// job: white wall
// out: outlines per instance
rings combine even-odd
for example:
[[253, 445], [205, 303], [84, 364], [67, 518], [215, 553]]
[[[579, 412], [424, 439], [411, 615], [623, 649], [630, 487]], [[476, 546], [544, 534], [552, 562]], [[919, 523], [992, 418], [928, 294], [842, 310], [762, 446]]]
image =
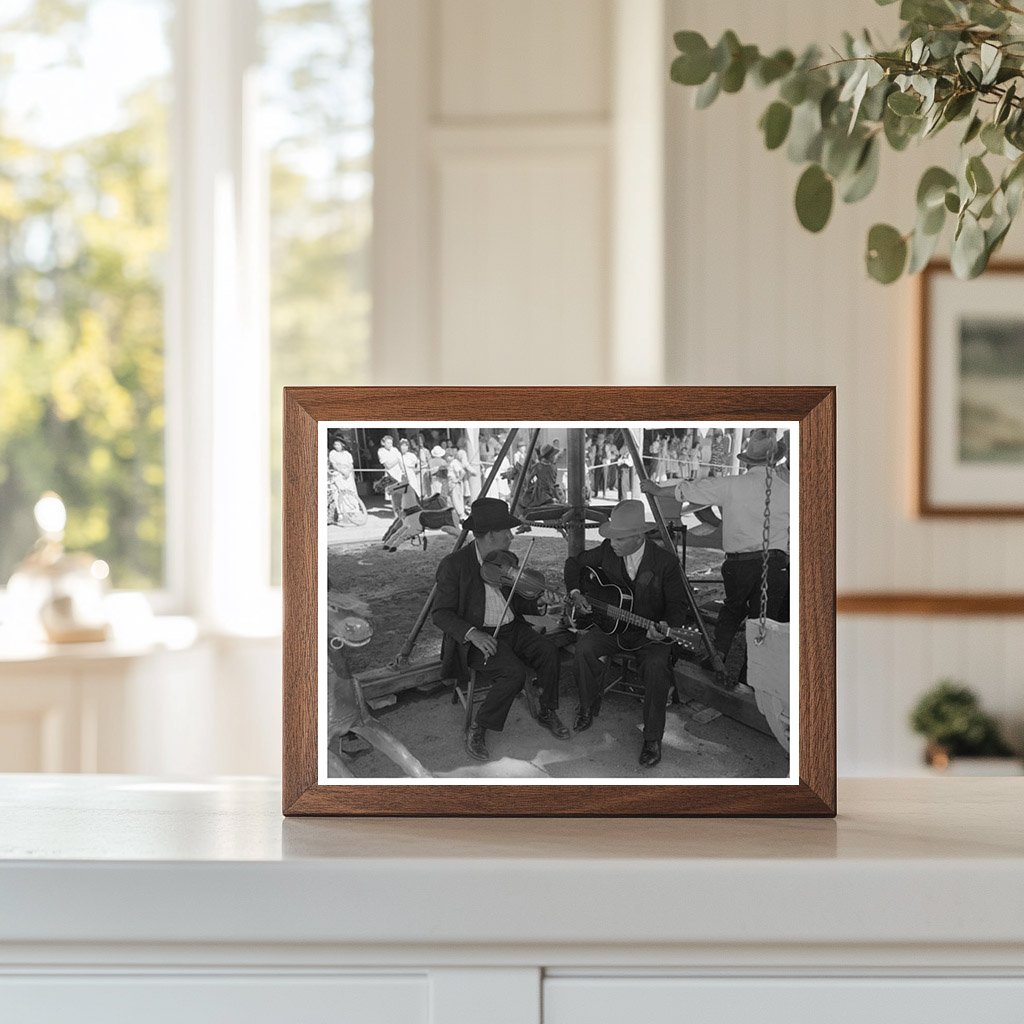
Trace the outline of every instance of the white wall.
[[[642, 166], [646, 182], [661, 170], [661, 121], [650, 116], [664, 100], [660, 77], [653, 75], [662, 43], [662, 6], [593, 0], [379, 0], [375, 6], [375, 36], [378, 59], [375, 98], [374, 375], [382, 383], [510, 384], [607, 383], [625, 345], [633, 351], [628, 363], [636, 379], [657, 382], [663, 340], [661, 292], [625, 288], [626, 275], [648, 265], [647, 281], [661, 279], [661, 194], [624, 192], [616, 187]], [[618, 22], [625, 19], [647, 57], [642, 74], [619, 80]], [[616, 268], [616, 243], [625, 235], [633, 239], [628, 267]], [[627, 339], [620, 325], [627, 309], [644, 334]]]

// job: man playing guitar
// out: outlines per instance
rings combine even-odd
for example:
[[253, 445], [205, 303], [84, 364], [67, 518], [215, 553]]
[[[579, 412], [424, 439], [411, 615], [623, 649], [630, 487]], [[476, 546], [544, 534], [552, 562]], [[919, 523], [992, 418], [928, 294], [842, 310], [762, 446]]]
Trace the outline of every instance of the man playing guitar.
[[674, 555], [653, 543], [645, 542], [645, 508], [641, 501], [623, 500], [613, 509], [610, 519], [598, 527], [605, 539], [601, 545], [567, 559], [564, 572], [566, 589], [575, 612], [588, 614], [592, 610], [583, 590], [587, 588], [585, 568], [596, 569], [607, 582], [633, 593], [632, 610], [636, 616], [653, 621], [645, 633], [631, 632], [610, 634], [594, 628], [578, 636], [574, 666], [580, 701], [574, 725], [576, 732], [590, 728], [600, 696], [600, 684], [604, 670], [600, 657], [628, 649], [635, 656], [644, 690], [643, 739], [639, 762], [642, 767], [653, 767], [661, 760], [661, 742], [665, 726], [667, 697], [672, 683], [671, 646], [663, 641], [670, 627], [682, 626], [686, 616], [686, 594], [680, 568]]

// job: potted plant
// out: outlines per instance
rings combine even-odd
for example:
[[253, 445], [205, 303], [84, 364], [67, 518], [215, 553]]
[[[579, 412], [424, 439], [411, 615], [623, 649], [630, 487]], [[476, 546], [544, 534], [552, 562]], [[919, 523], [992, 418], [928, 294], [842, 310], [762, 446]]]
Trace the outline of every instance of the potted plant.
[[942, 771], [949, 770], [954, 758], [1011, 758], [1015, 754], [1005, 741], [995, 720], [981, 709], [978, 699], [972, 690], [952, 680], [942, 680], [920, 698], [910, 717], [910, 724], [915, 732], [926, 737], [925, 762], [934, 768]]

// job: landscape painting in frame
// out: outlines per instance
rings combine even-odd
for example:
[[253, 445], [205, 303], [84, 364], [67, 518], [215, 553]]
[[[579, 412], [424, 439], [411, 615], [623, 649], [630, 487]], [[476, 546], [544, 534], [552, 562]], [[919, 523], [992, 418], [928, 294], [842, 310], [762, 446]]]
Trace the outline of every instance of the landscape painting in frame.
[[991, 266], [981, 278], [959, 282], [943, 264], [929, 267], [922, 279], [921, 362], [922, 371], [919, 458], [919, 511], [926, 515], [1024, 515], [1024, 307], [1020, 298], [1024, 284], [1022, 269], [1013, 265]]
[[608, 422], [598, 419], [568, 422], [318, 421], [318, 785], [496, 785], [798, 785], [799, 421], [704, 421]]

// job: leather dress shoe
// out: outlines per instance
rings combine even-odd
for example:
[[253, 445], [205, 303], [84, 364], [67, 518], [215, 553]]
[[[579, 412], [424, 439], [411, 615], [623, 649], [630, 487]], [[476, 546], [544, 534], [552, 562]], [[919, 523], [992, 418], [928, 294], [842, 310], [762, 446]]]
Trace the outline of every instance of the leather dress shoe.
[[642, 747], [639, 759], [639, 764], [643, 767], [652, 767], [658, 764], [661, 759], [661, 741], [644, 741]]
[[465, 742], [467, 753], [476, 760], [485, 761], [489, 760], [489, 753], [485, 744], [486, 729], [475, 724], [470, 727], [466, 734]]
[[568, 728], [563, 723], [558, 715], [556, 710], [542, 708], [538, 715], [538, 722], [552, 733], [557, 739], [568, 739], [570, 735]]
[[581, 707], [577, 709], [573, 728], [575, 732], [581, 732], [590, 728], [593, 723], [593, 712], [589, 709], [585, 709]]

